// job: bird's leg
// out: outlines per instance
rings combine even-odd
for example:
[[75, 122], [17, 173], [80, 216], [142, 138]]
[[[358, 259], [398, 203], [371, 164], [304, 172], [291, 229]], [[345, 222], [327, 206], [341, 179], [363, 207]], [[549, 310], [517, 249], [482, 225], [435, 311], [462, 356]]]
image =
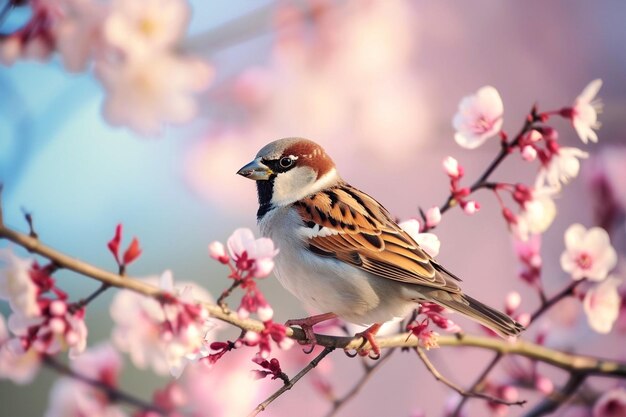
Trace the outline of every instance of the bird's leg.
[[336, 318], [338, 316], [334, 313], [326, 313], [322, 314], [316, 315], [301, 319], [296, 319], [288, 320], [285, 324], [285, 326], [298, 326], [302, 329], [305, 334], [306, 340], [299, 342], [302, 344], [310, 344], [314, 345], [317, 343], [315, 335], [313, 330], [313, 326], [321, 322], [332, 319]]
[[375, 355], [372, 359], [379, 359], [381, 351], [380, 348], [376, 342], [375, 337], [377, 333], [382, 325], [378, 323], [376, 323], [371, 326], [362, 332], [356, 333], [355, 337], [362, 337], [363, 341], [357, 350], [357, 353], [362, 356], [366, 356], [369, 355], [369, 349], [363, 349], [364, 345], [369, 342], [371, 349]]

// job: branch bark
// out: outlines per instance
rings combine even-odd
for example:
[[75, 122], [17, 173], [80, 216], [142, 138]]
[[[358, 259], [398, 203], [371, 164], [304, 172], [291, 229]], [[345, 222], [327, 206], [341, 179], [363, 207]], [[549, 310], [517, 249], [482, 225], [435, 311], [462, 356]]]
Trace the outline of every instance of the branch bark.
[[[588, 356], [565, 353], [519, 339], [513, 342], [501, 339], [469, 335], [460, 337], [448, 335], [439, 337], [438, 344], [443, 347], [474, 347], [498, 352], [504, 355], [513, 354], [537, 360], [571, 372], [576, 372], [588, 375], [600, 375], [609, 377], [626, 378], [626, 363]], [[0, 224], [0, 238], [5, 238], [23, 247], [31, 252], [42, 256], [59, 266], [115, 287], [131, 290], [147, 296], [160, 299], [168, 295], [156, 287], [134, 278], [120, 275], [107, 271], [71, 257], [43, 244], [40, 240], [23, 233], [18, 232]], [[220, 306], [204, 302], [203, 305], [212, 317], [231, 324], [243, 330], [262, 332], [265, 327], [261, 321], [250, 319], [240, 319], [236, 313], [223, 311]], [[316, 335], [318, 344], [325, 347], [355, 350], [362, 344], [362, 338]], [[400, 347], [419, 347], [418, 340], [406, 332], [392, 336], [378, 338], [377, 343], [382, 349]], [[307, 337], [300, 328], [287, 328], [286, 335], [296, 340], [304, 341]]]
[[329, 354], [335, 349], [331, 347], [327, 347], [295, 376], [286, 383], [283, 386], [255, 408], [247, 417], [254, 417], [267, 408], [267, 406], [287, 391], [291, 389], [300, 379], [314, 368]]

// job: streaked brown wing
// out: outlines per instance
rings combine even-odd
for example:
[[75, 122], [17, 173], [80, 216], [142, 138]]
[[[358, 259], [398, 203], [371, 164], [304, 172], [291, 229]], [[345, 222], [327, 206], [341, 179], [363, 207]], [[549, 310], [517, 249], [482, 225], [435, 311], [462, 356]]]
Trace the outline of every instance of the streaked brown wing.
[[344, 183], [330, 189], [319, 192], [296, 203], [295, 206], [303, 220], [306, 229], [310, 229], [309, 245], [313, 252], [319, 255], [334, 257], [383, 278], [442, 289], [456, 293], [462, 292], [454, 280], [459, 280], [440, 266], [403, 230], [398, 226], [384, 207], [368, 195]]

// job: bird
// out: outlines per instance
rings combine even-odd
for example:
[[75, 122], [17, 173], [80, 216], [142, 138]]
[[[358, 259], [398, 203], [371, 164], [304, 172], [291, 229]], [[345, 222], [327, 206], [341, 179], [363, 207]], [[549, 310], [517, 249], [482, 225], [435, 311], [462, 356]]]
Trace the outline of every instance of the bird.
[[308, 344], [316, 344], [314, 325], [337, 317], [347, 322], [370, 327], [354, 336], [362, 336], [362, 349], [367, 341], [376, 355], [381, 353], [375, 337], [382, 324], [393, 319], [405, 317], [421, 302], [431, 302], [464, 315], [484, 325], [503, 337], [516, 336], [525, 328], [505, 314], [465, 294], [459, 285], [460, 279], [422, 249], [410, 235], [399, 226], [383, 205], [364, 192], [352, 186], [341, 178], [332, 159], [319, 144], [304, 138], [285, 138], [271, 142], [258, 151], [253, 160], [238, 170], [237, 174], [256, 182], [258, 201], [257, 222], [262, 235], [273, 240], [279, 251], [275, 259], [274, 274], [282, 285], [305, 305], [321, 313], [301, 319], [288, 320], [285, 325], [302, 327]]

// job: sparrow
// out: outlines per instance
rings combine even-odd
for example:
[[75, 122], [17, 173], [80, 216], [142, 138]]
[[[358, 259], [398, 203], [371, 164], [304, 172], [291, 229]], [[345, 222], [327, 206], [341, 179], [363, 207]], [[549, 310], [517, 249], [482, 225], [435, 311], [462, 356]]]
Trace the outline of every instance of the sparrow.
[[381, 352], [374, 338], [382, 323], [407, 316], [420, 302], [431, 302], [460, 313], [484, 325], [504, 337], [517, 335], [525, 328], [508, 316], [463, 293], [459, 285], [460, 279], [427, 254], [394, 220], [387, 210], [375, 199], [344, 181], [339, 175], [332, 160], [320, 145], [310, 140], [299, 138], [286, 138], [269, 143], [258, 152], [254, 160], [242, 167], [237, 174], [256, 181], [259, 206], [256, 218], [262, 235], [271, 238], [279, 250], [275, 263], [274, 273], [281, 284], [304, 304], [323, 314], [286, 322], [287, 326], [300, 326], [311, 344], [316, 343], [313, 325], [337, 317], [354, 324], [370, 326], [358, 335], [363, 338], [362, 349], [367, 341], [376, 355]]

